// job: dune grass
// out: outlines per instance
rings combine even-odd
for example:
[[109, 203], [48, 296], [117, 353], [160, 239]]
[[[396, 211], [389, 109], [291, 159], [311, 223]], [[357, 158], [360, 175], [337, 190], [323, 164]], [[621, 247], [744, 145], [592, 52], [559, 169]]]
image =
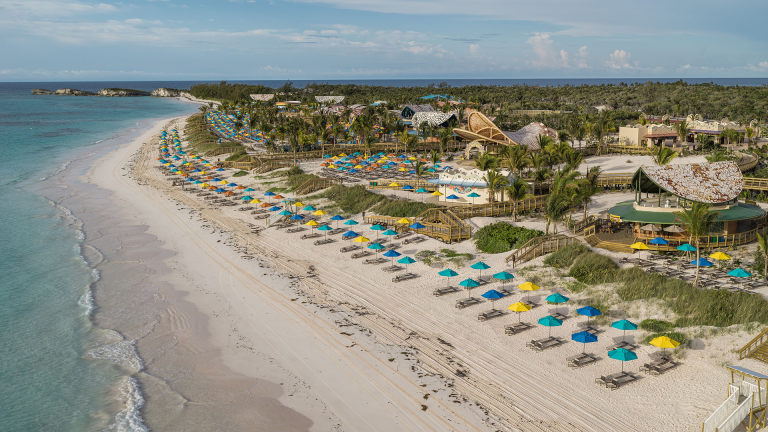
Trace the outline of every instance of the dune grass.
[[361, 185], [357, 185], [349, 187], [342, 185], [336, 185], [323, 192], [312, 197], [318, 198], [326, 198], [334, 202], [344, 213], [349, 215], [369, 211], [375, 214], [396, 217], [413, 217], [418, 215], [430, 208], [436, 207], [436, 205], [428, 203], [423, 203], [397, 199], [393, 200], [381, 195], [375, 194], [367, 190]]
[[547, 255], [544, 261], [545, 265], [558, 268], [563, 268], [570, 267], [578, 256], [590, 251], [588, 247], [581, 243], [572, 243], [551, 254]]

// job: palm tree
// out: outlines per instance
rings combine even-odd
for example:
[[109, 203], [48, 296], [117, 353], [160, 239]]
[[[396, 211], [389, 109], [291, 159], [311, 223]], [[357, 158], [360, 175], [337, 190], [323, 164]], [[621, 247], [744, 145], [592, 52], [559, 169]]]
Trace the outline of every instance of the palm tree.
[[527, 182], [517, 176], [516, 178], [509, 183], [509, 185], [504, 188], [508, 197], [513, 203], [513, 221], [517, 221], [516, 215], [518, 203], [520, 201], [534, 197], [534, 195], [530, 193], [532, 187]]
[[498, 158], [490, 153], [485, 153], [475, 160], [476, 167], [480, 170], [485, 171], [492, 170], [497, 168], [499, 164]]
[[198, 109], [204, 114], [207, 112], [208, 108], [209, 107], [205, 105], [201, 105]]
[[580, 165], [585, 161], [584, 157], [582, 153], [572, 150], [565, 155], [564, 161], [568, 167], [576, 171]]
[[714, 141], [712, 137], [708, 134], [704, 133], [700, 133], [697, 137], [701, 149], [705, 149], [710, 145], [714, 143]]
[[674, 128], [680, 140], [681, 144], [686, 142], [686, 139], [689, 132], [689, 126], [686, 120], [683, 120], [675, 124]]
[[745, 128], [745, 137], [750, 145], [751, 144], [752, 144], [756, 135], [756, 132], [754, 128], [748, 126], [748, 127]]
[[730, 160], [729, 159], [726, 155], [724, 150], [717, 150], [710, 155], [705, 157], [707, 161], [708, 162], [712, 163], [713, 162], [718, 162]]
[[592, 201], [592, 196], [599, 192], [600, 189], [597, 182], [602, 172], [601, 168], [596, 166], [591, 168], [584, 177], [577, 182], [579, 186], [579, 193], [578, 200], [583, 206], [583, 220], [586, 220], [587, 216], [587, 207]]
[[504, 187], [507, 185], [507, 181], [505, 177], [498, 171], [494, 168], [487, 171], [483, 179], [486, 183], [489, 195], [489, 202], [494, 202], [496, 193], [500, 191]]
[[576, 116], [571, 116], [568, 120], [566, 127], [566, 131], [569, 135], [571, 139], [571, 146], [574, 147], [576, 140], [583, 141], [584, 131], [584, 123], [581, 118]]
[[533, 173], [534, 183], [534, 193], [535, 193], [537, 183], [540, 187], [540, 191], [542, 191], [543, 187], [542, 183], [548, 179], [549, 179], [551, 170], [546, 166], [547, 161], [543, 154], [540, 152], [533, 155], [530, 160], [532, 168], [534, 169]]
[[430, 153], [430, 159], [433, 165], [437, 165], [440, 161], [443, 153], [439, 153], [433, 149]]
[[531, 152], [527, 146], [519, 145], [507, 147], [505, 159], [508, 169], [517, 177], [519, 177], [521, 172], [529, 165]]
[[555, 140], [547, 135], [541, 134], [540, 133], [537, 137], [537, 143], [542, 152], [546, 147], [555, 142]]
[[768, 236], [765, 236], [758, 233], [758, 244], [760, 250], [761, 248], [763, 253], [764, 269], [764, 275], [768, 281]]
[[[407, 143], [411, 137], [407, 132], [407, 130], [403, 129], [403, 130], [396, 134], [397, 140], [405, 145], [406, 141]], [[397, 151], [397, 144], [396, 146], [396, 153]]]
[[549, 235], [549, 228], [551, 223], [553, 226], [553, 233], [557, 234], [557, 223], [561, 221], [566, 214], [570, 213], [571, 209], [576, 201], [578, 189], [578, 186], [575, 181], [578, 173], [569, 169], [564, 169], [556, 174], [554, 178], [548, 195], [545, 202], [545, 215], [547, 220], [545, 233]]
[[658, 166], [664, 166], [670, 163], [678, 154], [671, 149], [666, 147], [660, 147], [657, 149], [653, 148], [648, 148], [648, 152], [652, 159], [654, 163]]
[[417, 177], [417, 185], [421, 184], [420, 180], [422, 176], [424, 176], [427, 172], [428, 166], [419, 159], [420, 160], [417, 160], [413, 166], [413, 169]]
[[696, 271], [693, 286], [697, 287], [699, 275], [700, 241], [701, 237], [708, 236], [719, 214], [718, 212], [713, 212], [709, 210], [709, 205], [701, 202], [694, 202], [690, 209], [674, 213], [676, 217], [675, 221], [679, 223], [687, 232], [689, 236], [689, 242], [694, 242], [696, 249]]
[[615, 129], [611, 123], [610, 118], [606, 115], [602, 115], [606, 111], [604, 111], [592, 127], [592, 133], [598, 142], [598, 148], [597, 155], [600, 156], [603, 145], [603, 140], [606, 135], [611, 132]]
[[448, 145], [453, 138], [453, 133], [451, 129], [447, 128], [440, 129], [438, 134], [438, 138], [440, 145], [440, 152], [443, 153], [447, 152]]

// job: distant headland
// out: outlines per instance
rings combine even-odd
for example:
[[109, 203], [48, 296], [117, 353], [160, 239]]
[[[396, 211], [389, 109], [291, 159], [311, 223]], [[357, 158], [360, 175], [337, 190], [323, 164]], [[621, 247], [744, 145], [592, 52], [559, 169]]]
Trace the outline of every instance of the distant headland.
[[116, 88], [108, 88], [102, 89], [97, 92], [93, 92], [69, 88], [59, 89], [54, 91], [46, 89], [38, 88], [31, 91], [33, 95], [59, 95], [82, 96], [122, 97], [137, 97], [142, 96], [165, 97], [176, 97], [181, 96], [182, 92], [181, 90], [166, 88], [160, 88], [156, 89], [151, 92], [140, 90]]

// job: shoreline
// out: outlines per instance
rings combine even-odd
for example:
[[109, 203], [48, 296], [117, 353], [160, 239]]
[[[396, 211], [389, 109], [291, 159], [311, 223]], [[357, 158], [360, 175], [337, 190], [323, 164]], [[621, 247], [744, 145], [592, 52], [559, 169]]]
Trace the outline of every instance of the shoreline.
[[[257, 289], [258, 303], [271, 302], [271, 306], [261, 312], [266, 316], [277, 313], [284, 322], [263, 321], [249, 332], [242, 331], [237, 337], [249, 342], [232, 344], [232, 330], [239, 320], [230, 316], [222, 321], [223, 310], [206, 310], [212, 341], [221, 350], [223, 362], [238, 372], [253, 374], [254, 363], [258, 372], [269, 381], [282, 384], [285, 391], [279, 401], [310, 417], [313, 423], [311, 430], [344, 430], [348, 428], [368, 430], [392, 430], [405, 428], [411, 430], [442, 430], [449, 424], [432, 419], [425, 424], [416, 399], [412, 395], [406, 408], [397, 388], [406, 384], [395, 381], [401, 379], [396, 371], [372, 371], [381, 366], [382, 359], [371, 359], [371, 353], [339, 355], [339, 350], [356, 344], [335, 329], [328, 331], [338, 316], [329, 317], [323, 329], [315, 315], [325, 313], [327, 308], [322, 305], [317, 310], [287, 311], [295, 306], [287, 294], [295, 289], [296, 276], [280, 276], [281, 271], [262, 273], [266, 263], [242, 260], [228, 245], [226, 234], [205, 231], [211, 227], [204, 221], [194, 221], [194, 217], [182, 218], [172, 203], [149, 188], [128, 180], [122, 182], [114, 174], [129, 161], [147, 136], [154, 145], [159, 131], [152, 127], [154, 134], [146, 133], [132, 143], [112, 152], [94, 165], [84, 179], [90, 181], [98, 177], [97, 185], [113, 191], [112, 200], [123, 206], [139, 193], [152, 202], [176, 225], [173, 230], [187, 230], [182, 235], [195, 238], [189, 248], [176, 246], [175, 250], [192, 250], [196, 242], [208, 242], [197, 247], [206, 253], [206, 259], [217, 261], [217, 271], [207, 271], [193, 277], [178, 269], [187, 258], [177, 256], [165, 259], [174, 270], [168, 277], [171, 284], [179, 291], [178, 273], [186, 274], [187, 282], [194, 280], [197, 285], [207, 277], [212, 287], [218, 284], [223, 296], [241, 296], [244, 291]], [[185, 298], [199, 307], [211, 302], [211, 295], [203, 285], [198, 291], [186, 288]], [[367, 381], [378, 374], [382, 376], [376, 386], [383, 394], [361, 394]], [[361, 414], [372, 402], [382, 405], [381, 413], [372, 412]], [[328, 362], [321, 368], [316, 368], [304, 358]], [[280, 333], [287, 328], [295, 333], [289, 342]], [[260, 281], [251, 276], [257, 267], [267, 281]], [[253, 311], [255, 299], [249, 299], [240, 306]], [[176, 241], [160, 234], [165, 249]], [[155, 226], [160, 217], [154, 219], [147, 232], [156, 235]], [[203, 249], [211, 247], [224, 249], [214, 255]], [[266, 347], [267, 360], [261, 358], [261, 364], [255, 360], [264, 355], [258, 348]], [[139, 206], [131, 204], [129, 213], [140, 214]], [[333, 399], [333, 407], [324, 406], [322, 398]], [[136, 345], [143, 358], [142, 342], [139, 338]], [[386, 406], [395, 401], [399, 406], [394, 411]], [[263, 327], [272, 327], [270, 332], [253, 331]], [[151, 411], [152, 398], [148, 398], [146, 411]], [[152, 360], [147, 360], [147, 371], [152, 372]], [[228, 278], [230, 286], [223, 286], [221, 280]], [[111, 168], [112, 179], [105, 181]], [[279, 363], [276, 368], [270, 368], [270, 363]], [[374, 425], [368, 417], [378, 418]], [[200, 225], [188, 224], [190, 219]], [[415, 417], [410, 419], [398, 412]], [[153, 425], [148, 414], [147, 422]], [[408, 423], [401, 422], [403, 416]]]
[[[390, 286], [376, 273], [365, 279], [356, 279], [356, 265], [345, 266], [334, 252], [324, 255], [319, 248], [303, 248], [300, 241], [273, 230], [253, 235], [251, 227], [227, 211], [211, 208], [177, 188], [172, 188], [156, 167], [157, 139], [157, 134], [121, 147], [97, 162], [84, 178], [95, 179], [99, 187], [115, 191], [112, 198], [142, 223], [152, 216], [147, 232], [157, 236], [164, 246], [184, 253], [164, 259], [173, 270], [165, 279], [175, 291], [194, 304], [207, 319], [211, 342], [220, 352], [221, 362], [234, 372], [283, 384], [278, 401], [313, 420], [310, 430], [555, 430], [647, 430], [638, 428], [639, 417], [621, 408], [638, 397], [603, 394], [582, 381], [617, 366], [604, 361], [596, 369], [573, 371], [561, 376], [554, 374], [566, 353], [539, 355], [514, 349], [515, 342], [492, 327], [472, 321], [472, 312], [456, 317], [449, 307], [421, 290]], [[662, 411], [653, 418], [669, 430], [682, 430], [679, 417], [696, 424], [720, 403], [721, 383], [703, 382], [688, 385], [688, 404], [659, 406], [651, 399], [658, 390], [650, 378], [642, 380], [634, 390], [651, 397], [639, 405]], [[718, 372], [708, 364], [689, 362], [679, 374], [672, 375], [661, 394], [682, 404], [683, 391], [665, 388], [686, 382], [696, 376]], [[455, 378], [453, 372], [459, 366], [471, 371], [469, 377]], [[442, 279], [428, 275], [418, 285], [442, 283]], [[536, 394], [542, 382], [552, 396]], [[498, 265], [498, 256], [481, 256], [483, 260]], [[359, 418], [361, 409], [376, 421]], [[606, 410], [613, 410], [616, 417], [605, 417]], [[192, 258], [195, 253], [205, 255], [203, 260]], [[583, 397], [576, 393], [581, 386], [585, 387]], [[280, 379], [282, 375], [292, 377], [295, 382]], [[730, 346], [717, 348], [726, 354]], [[699, 408], [690, 413], [691, 402]], [[185, 290], [184, 283], [195, 285]]]

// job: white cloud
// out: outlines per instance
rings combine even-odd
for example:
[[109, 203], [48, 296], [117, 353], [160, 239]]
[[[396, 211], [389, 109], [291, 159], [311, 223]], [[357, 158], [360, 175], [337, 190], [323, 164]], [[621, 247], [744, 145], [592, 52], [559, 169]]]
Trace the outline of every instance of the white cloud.
[[637, 66], [636, 62], [634, 66], [628, 62], [631, 56], [628, 52], [622, 50], [615, 50], [614, 53], [610, 54], [610, 58], [606, 63], [607, 66], [613, 69], [631, 69]]
[[471, 55], [475, 55], [477, 54], [479, 49], [479, 45], [475, 44], [470, 44], [469, 46], [469, 50]]
[[584, 58], [587, 57], [588, 53], [587, 50], [587, 46], [581, 46], [583, 47], [579, 48], [578, 53], [579, 56]]
[[544, 33], [542, 34], [536, 34], [528, 39], [527, 42], [531, 47], [536, 57], [534, 60], [527, 61], [526, 63], [534, 67], [541, 68], [568, 67], [569, 55], [564, 49], [558, 53], [554, 47], [554, 43], [549, 34]]

